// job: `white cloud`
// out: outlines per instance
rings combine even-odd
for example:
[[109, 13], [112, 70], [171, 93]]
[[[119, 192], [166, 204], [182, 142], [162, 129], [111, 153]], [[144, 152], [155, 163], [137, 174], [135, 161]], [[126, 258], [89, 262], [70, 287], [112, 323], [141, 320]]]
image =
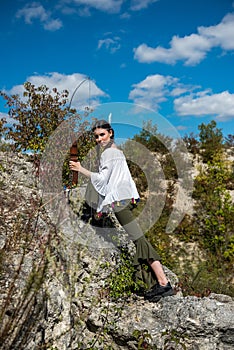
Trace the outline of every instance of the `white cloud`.
[[[66, 0], [64, 6], [64, 10], [61, 10], [65, 13], [69, 13], [74, 5], [78, 8], [78, 13], [82, 16], [91, 16], [91, 9], [96, 9], [96, 10], [108, 13], [120, 13], [123, 3], [127, 3], [127, 0]], [[128, 11], [137, 11], [148, 8], [152, 4], [160, 0], [131, 0], [129, 6]], [[130, 13], [126, 12], [121, 14], [121, 18], [130, 18]], [[69, 8], [68, 6], [69, 3]]]
[[100, 49], [104, 46], [106, 49], [112, 53], [113, 53], [120, 49], [121, 46], [119, 42], [120, 40], [120, 38], [119, 37], [115, 37], [112, 39], [113, 38], [108, 38], [101, 40], [98, 41], [98, 49]]
[[151, 63], [155, 61], [170, 64], [175, 64], [177, 60], [184, 60], [186, 65], [193, 65], [200, 62], [206, 55], [206, 53], [211, 49], [211, 45], [207, 39], [195, 34], [182, 38], [175, 36], [173, 37], [170, 43], [171, 48], [167, 49], [160, 46], [153, 48], [149, 47], [145, 44], [141, 44], [139, 47], [134, 50], [135, 52], [134, 58], [141, 62]]
[[157, 2], [158, 1], [160, 0], [132, 0], [131, 3], [130, 7], [132, 11], [136, 11], [146, 8], [153, 3]]
[[49, 16], [49, 13], [46, 13], [46, 12], [43, 6], [38, 3], [34, 2], [33, 3], [29, 4], [31, 3], [26, 4], [23, 8], [17, 11], [16, 17], [19, 18], [23, 17], [25, 21], [25, 23], [30, 24], [32, 24], [32, 20], [34, 19], [38, 19], [43, 22], [47, 20]]
[[234, 119], [234, 95], [226, 91], [214, 94], [210, 89], [202, 90], [200, 86], [183, 85], [179, 80], [180, 79], [170, 76], [165, 76], [156, 74], [145, 77], [145, 79], [138, 83], [133, 85], [133, 88], [129, 95], [129, 99], [135, 103], [150, 109], [158, 110], [160, 108], [160, 104], [166, 101], [170, 103], [171, 100], [174, 104], [174, 111], [179, 116], [190, 116], [199, 117], [210, 116], [220, 121], [224, 121]]
[[185, 115], [201, 117], [207, 115], [215, 117], [217, 120], [222, 121], [234, 119], [234, 94], [230, 94], [227, 90], [217, 94], [212, 94], [208, 92], [205, 92], [201, 94], [184, 96], [178, 98], [174, 100], [174, 105], [175, 111], [179, 114], [177, 115], [185, 116]]
[[172, 39], [171, 44], [171, 52], [175, 55], [177, 60], [184, 60], [186, 65], [193, 65], [200, 62], [205, 57], [207, 52], [210, 50], [211, 46], [210, 42], [204, 37], [200, 36], [196, 34], [193, 34], [189, 36], [185, 36], [184, 38], [179, 38], [178, 36], [174, 36]]
[[158, 74], [147, 76], [144, 80], [137, 84], [133, 84], [133, 89], [129, 95], [129, 99], [134, 101], [134, 103], [144, 106], [144, 107], [157, 110], [159, 108], [159, 104], [167, 100], [168, 96], [170, 95], [169, 88], [177, 83], [177, 79], [170, 76], [163, 76]]
[[[53, 10], [61, 11], [62, 14], [68, 15], [76, 13], [80, 16], [84, 17], [88, 17], [92, 15], [91, 9], [94, 9], [107, 13], [119, 14], [121, 10], [123, 4], [127, 0], [60, 0], [62, 1], [55, 5]], [[29, 2], [21, 9], [17, 11], [16, 16], [18, 18], [23, 18], [26, 24], [31, 24], [37, 19], [43, 26], [45, 30], [55, 31], [59, 29], [63, 26], [61, 19], [56, 19], [52, 17], [52, 12], [48, 10], [39, 2]], [[138, 11], [144, 9], [148, 7], [159, 0], [132, 0], [129, 5], [128, 10], [133, 11]], [[127, 11], [119, 16], [122, 18], [128, 18], [131, 16]]]
[[119, 12], [123, 2], [125, 1], [123, 0], [70, 0], [70, 3], [73, 3], [77, 5], [83, 6], [83, 8], [95, 8], [95, 9], [103, 12], [112, 13], [117, 13]]
[[134, 58], [140, 62], [150, 63], [155, 62], [160, 62], [168, 64], [174, 64], [178, 61], [184, 61], [186, 65], [195, 65], [201, 62], [205, 58], [207, 53], [214, 47], [219, 47], [224, 50], [234, 50], [234, 14], [227, 14], [218, 25], [207, 27], [198, 27], [198, 33], [194, 33], [188, 36], [181, 37], [173, 36], [168, 49], [160, 46], [153, 48], [144, 43], [134, 49]]
[[199, 26], [198, 31], [200, 35], [207, 38], [212, 44], [212, 46], [220, 46], [222, 49], [227, 50], [234, 50], [234, 14], [227, 14], [219, 24], [215, 26], [205, 27], [200, 27]]
[[45, 30], [54, 31], [59, 30], [62, 26], [62, 22], [58, 19], [53, 19], [55, 20], [51, 20], [47, 22], [45, 22], [43, 26]]
[[51, 13], [50, 11], [46, 11], [44, 7], [38, 3], [37, 2], [33, 2], [27, 4], [21, 9], [17, 11], [16, 16], [18, 18], [24, 18], [25, 23], [28, 24], [32, 24], [34, 19], [35, 20], [39, 20], [42, 24], [45, 30], [54, 31], [60, 29], [63, 25], [60, 19], [54, 19], [51, 17]]
[[[174, 88], [173, 88], [170, 95], [173, 97], [179, 96], [184, 94], [184, 93], [188, 92], [188, 87], [185, 88], [184, 86], [180, 86], [180, 84], [179, 84]], [[194, 86], [193, 89], [195, 88]]]
[[[52, 91], [53, 88], [57, 88], [60, 93], [64, 90], [69, 90], [69, 98], [71, 99], [74, 92], [77, 87], [78, 88], [72, 100], [72, 105], [76, 108], [82, 108], [95, 105], [99, 103], [99, 99], [108, 96], [99, 88], [98, 88], [95, 82], [91, 80], [85, 80], [88, 78], [82, 74], [76, 73], [69, 75], [61, 74], [56, 72], [52, 72], [44, 75], [32, 75], [26, 79], [37, 87], [43, 85], [45, 85]], [[24, 90], [23, 85], [18, 85], [6, 92], [11, 95], [14, 94], [18, 94], [22, 96]]]
[[130, 18], [132, 16], [127, 12], [125, 12], [121, 14], [120, 17], [122, 19], [126, 19], [126, 20]]

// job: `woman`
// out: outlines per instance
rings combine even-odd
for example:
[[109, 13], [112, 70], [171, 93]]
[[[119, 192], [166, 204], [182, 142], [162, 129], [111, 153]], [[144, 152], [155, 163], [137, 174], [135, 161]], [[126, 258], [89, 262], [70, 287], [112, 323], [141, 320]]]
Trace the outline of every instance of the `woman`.
[[126, 231], [135, 244], [136, 250], [134, 261], [134, 265], [140, 273], [140, 267], [143, 263], [147, 263], [152, 271], [151, 276], [151, 280], [145, 281], [149, 287], [153, 286], [150, 290], [145, 293], [145, 299], [152, 301], [157, 301], [162, 297], [168, 296], [174, 294], [172, 287], [165, 274], [162, 267], [159, 256], [145, 237], [140, 227], [135, 220], [132, 212], [133, 204], [140, 198], [135, 184], [132, 178], [124, 155], [122, 151], [118, 149], [114, 142], [114, 131], [110, 124], [104, 120], [99, 120], [94, 124], [92, 128], [98, 148], [102, 151], [99, 162], [99, 168], [98, 172], [92, 172], [82, 166], [80, 162], [76, 162], [70, 161], [69, 165], [72, 171], [78, 171], [90, 179], [93, 186], [97, 192], [99, 197], [97, 211], [101, 213], [105, 211], [108, 206], [112, 207], [116, 217], [120, 224]]

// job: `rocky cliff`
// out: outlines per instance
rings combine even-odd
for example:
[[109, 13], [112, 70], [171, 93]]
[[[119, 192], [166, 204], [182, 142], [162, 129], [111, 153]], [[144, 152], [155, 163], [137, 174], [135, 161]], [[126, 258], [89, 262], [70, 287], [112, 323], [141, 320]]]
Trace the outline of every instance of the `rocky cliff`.
[[[50, 205], [55, 199], [47, 198], [42, 201], [36, 178], [36, 167], [30, 156], [1, 153], [0, 195], [1, 209], [0, 247], [1, 251], [0, 268], [1, 273], [0, 286], [0, 350], [18, 349], [78, 350], [85, 349], [146, 349], [231, 350], [234, 346], [234, 301], [230, 296], [212, 293], [204, 298], [189, 296], [184, 297], [180, 291], [174, 296], [161, 299], [158, 303], [150, 303], [135, 293], [125, 297], [111, 298], [106, 287], [106, 280], [117, 267], [119, 250], [109, 239], [108, 233], [85, 224], [67, 212], [67, 197], [63, 190], [56, 197], [59, 214], [54, 221], [54, 212]], [[177, 281], [177, 277], [164, 265], [166, 273], [174, 286]], [[130, 255], [134, 247], [126, 239], [123, 232], [120, 232], [123, 242], [128, 245]]]

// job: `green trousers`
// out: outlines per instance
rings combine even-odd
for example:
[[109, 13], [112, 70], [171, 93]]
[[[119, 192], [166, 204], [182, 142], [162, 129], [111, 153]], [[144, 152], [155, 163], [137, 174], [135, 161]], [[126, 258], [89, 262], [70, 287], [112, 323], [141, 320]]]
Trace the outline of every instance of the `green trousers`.
[[136, 248], [136, 252], [134, 257], [133, 262], [136, 272], [135, 276], [137, 280], [144, 282], [149, 289], [156, 283], [156, 277], [150, 266], [149, 261], [153, 262], [154, 261], [159, 260], [160, 262], [160, 257], [153, 247], [147, 240], [144, 235], [141, 228], [137, 222], [134, 213], [134, 208], [133, 204], [128, 202], [128, 204], [124, 204], [118, 203], [119, 205], [115, 204], [114, 208], [114, 212], [117, 219], [121, 225], [125, 230], [128, 234], [129, 238], [134, 242]]

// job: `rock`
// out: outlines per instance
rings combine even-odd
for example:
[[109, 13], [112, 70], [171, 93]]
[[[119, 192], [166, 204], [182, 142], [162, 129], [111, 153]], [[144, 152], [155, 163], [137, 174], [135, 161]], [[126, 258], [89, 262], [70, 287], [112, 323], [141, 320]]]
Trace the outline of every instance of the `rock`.
[[[234, 346], [234, 301], [230, 296], [212, 293], [208, 297], [200, 298], [191, 296], [183, 297], [181, 291], [174, 296], [161, 299], [158, 303], [150, 303], [142, 297], [135, 294], [117, 299], [110, 298], [105, 282], [111, 271], [116, 269], [114, 256], [118, 251], [115, 246], [106, 240], [107, 235], [102, 236], [90, 227], [74, 219], [75, 232], [65, 222], [70, 217], [65, 215], [59, 226], [55, 227], [51, 212], [46, 210], [46, 206], [37, 206], [38, 191], [34, 175], [34, 168], [30, 158], [26, 156], [0, 153], [0, 157], [4, 168], [0, 175], [1, 191], [1, 200], [5, 203], [1, 213], [1, 219], [4, 224], [0, 229], [1, 267], [3, 271], [0, 282], [1, 289], [0, 308], [1, 321], [0, 332], [1, 337], [0, 350], [11, 350], [54, 349], [52, 350], [112, 349], [131, 350], [143, 348], [147, 349], [176, 350], [231, 350]], [[173, 285], [178, 281], [177, 276], [164, 265], [165, 272]], [[82, 244], [81, 238], [92, 240], [94, 245]], [[61, 192], [60, 204], [67, 200], [66, 196]], [[130, 243], [129, 247], [130, 253], [133, 248]]]

